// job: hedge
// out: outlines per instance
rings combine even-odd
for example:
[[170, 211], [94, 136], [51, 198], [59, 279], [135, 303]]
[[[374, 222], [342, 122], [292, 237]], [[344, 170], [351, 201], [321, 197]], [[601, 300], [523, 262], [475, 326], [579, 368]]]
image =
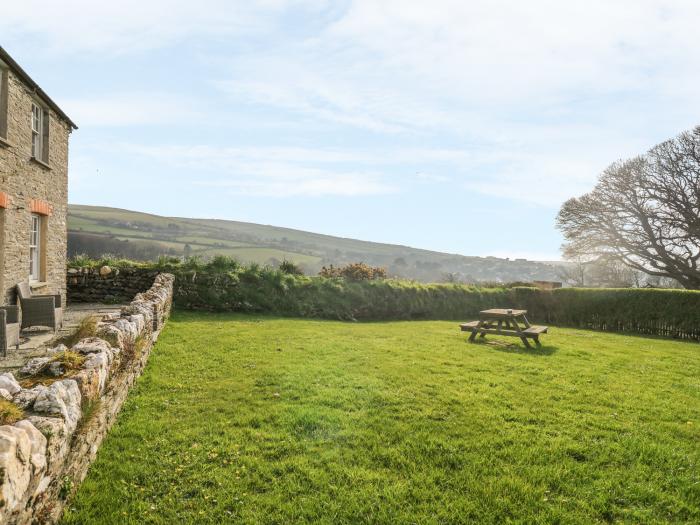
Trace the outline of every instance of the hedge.
[[292, 316], [364, 321], [428, 319], [467, 320], [476, 318], [480, 310], [496, 307], [526, 308], [530, 321], [552, 325], [620, 332], [628, 332], [700, 340], [700, 292], [679, 290], [635, 289], [563, 289], [548, 291], [531, 288], [480, 288], [449, 284], [425, 284], [392, 280], [360, 282], [281, 275], [275, 281], [230, 275], [185, 274], [179, 273], [176, 287], [176, 304], [183, 308], [204, 310], [261, 312]]
[[302, 277], [280, 274], [271, 279], [245, 273], [221, 275], [177, 272], [175, 303], [178, 307], [197, 310], [259, 312], [291, 316], [364, 321], [430, 319], [462, 319], [475, 316], [482, 309], [507, 304], [509, 291], [502, 288], [483, 289], [456, 285], [426, 284], [392, 280], [352, 282], [339, 278]]
[[555, 325], [618, 332], [629, 332], [678, 338], [700, 340], [700, 291], [661, 289], [603, 289], [567, 288], [550, 291], [545, 291], [529, 288], [514, 289], [515, 294], [514, 303], [530, 312], [533, 318], [539, 322]]
[[551, 325], [621, 332], [628, 332], [700, 340], [700, 291], [645, 289], [583, 289], [571, 288], [548, 291], [527, 287], [505, 288], [483, 288], [453, 284], [430, 284], [393, 280], [351, 281], [340, 278], [312, 277], [288, 274], [271, 268], [256, 265], [244, 266], [227, 258], [217, 258], [206, 264], [198, 262], [141, 266], [146, 271], [156, 268], [176, 274], [175, 305], [184, 309], [214, 311], [232, 311], [330, 319], [366, 321], [436, 319], [453, 320], [468, 320], [477, 318], [479, 310], [496, 307], [526, 308], [530, 321]]

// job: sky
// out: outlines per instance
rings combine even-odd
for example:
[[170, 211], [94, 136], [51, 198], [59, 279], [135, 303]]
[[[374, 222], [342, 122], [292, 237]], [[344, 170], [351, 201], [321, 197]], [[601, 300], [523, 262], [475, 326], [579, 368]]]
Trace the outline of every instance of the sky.
[[564, 200], [589, 191], [604, 168], [615, 160], [640, 154], [655, 144], [699, 124], [700, 102], [700, 2], [647, 0], [528, 0], [354, 0], [340, 1], [224, 0], [18, 1], [0, 0], [0, 43], [80, 127], [71, 136], [69, 202], [111, 206], [171, 216], [233, 219], [469, 255], [560, 259], [561, 238], [554, 225], [557, 212]]

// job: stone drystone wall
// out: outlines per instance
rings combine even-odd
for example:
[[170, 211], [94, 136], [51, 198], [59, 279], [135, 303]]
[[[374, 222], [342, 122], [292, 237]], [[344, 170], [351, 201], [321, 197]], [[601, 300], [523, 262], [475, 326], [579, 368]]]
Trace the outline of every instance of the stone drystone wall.
[[153, 283], [160, 271], [152, 269], [133, 267], [127, 267], [119, 268], [107, 266], [96, 268], [69, 268], [67, 278], [67, 298], [69, 303], [101, 303], [110, 304], [126, 302], [130, 300], [140, 291], [148, 289]]
[[32, 212], [42, 215], [42, 245], [43, 249], [41, 281], [47, 283], [36, 292], [43, 294], [50, 293], [60, 294], [65, 297], [65, 278], [67, 234], [68, 162], [68, 146], [71, 126], [54, 111], [47, 108], [49, 116], [48, 153], [48, 164], [32, 160], [31, 106], [38, 100], [36, 93], [17, 76], [14, 71], [8, 70], [7, 75], [7, 135], [4, 140], [0, 140], [0, 193], [3, 197], [0, 201], [0, 304], [15, 304], [15, 287], [19, 282], [29, 280], [30, 256], [29, 244]]
[[[25, 417], [12, 425], [0, 425], [0, 524], [55, 523], [60, 517], [65, 503], [85, 477], [89, 466], [96, 456], [98, 448], [115, 419], [133, 383], [142, 372], [161, 327], [169, 314], [172, 303], [174, 276], [160, 273], [149, 290], [139, 294], [120, 313], [106, 316], [97, 323], [96, 336], [80, 340], [70, 350], [86, 358], [79, 369], [67, 372], [58, 358], [68, 350], [62, 346], [53, 349], [53, 356], [31, 359], [18, 375], [20, 382], [10, 373], [0, 375], [0, 395], [23, 409]], [[38, 375], [59, 377], [53, 383], [25, 388], [19, 383]]]

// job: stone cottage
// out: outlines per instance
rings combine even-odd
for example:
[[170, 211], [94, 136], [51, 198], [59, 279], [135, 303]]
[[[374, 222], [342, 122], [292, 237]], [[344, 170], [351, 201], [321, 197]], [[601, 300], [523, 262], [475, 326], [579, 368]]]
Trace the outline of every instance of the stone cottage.
[[77, 127], [59, 107], [13, 59], [4, 49], [0, 46], [0, 303], [15, 304], [15, 286], [22, 281], [28, 281], [38, 294], [61, 293], [65, 301], [67, 237], [67, 202], [68, 152], [69, 134]]

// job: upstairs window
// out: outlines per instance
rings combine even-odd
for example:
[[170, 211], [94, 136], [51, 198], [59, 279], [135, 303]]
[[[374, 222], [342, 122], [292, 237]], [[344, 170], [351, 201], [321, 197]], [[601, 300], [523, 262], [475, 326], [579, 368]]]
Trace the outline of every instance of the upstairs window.
[[43, 132], [42, 128], [43, 120], [43, 108], [35, 104], [32, 104], [32, 158], [41, 159], [43, 148]]
[[0, 62], [0, 139], [7, 140], [8, 106], [8, 70], [4, 67], [2, 62]]
[[32, 157], [48, 165], [48, 134], [49, 128], [48, 115], [48, 111], [38, 104], [32, 103]]

